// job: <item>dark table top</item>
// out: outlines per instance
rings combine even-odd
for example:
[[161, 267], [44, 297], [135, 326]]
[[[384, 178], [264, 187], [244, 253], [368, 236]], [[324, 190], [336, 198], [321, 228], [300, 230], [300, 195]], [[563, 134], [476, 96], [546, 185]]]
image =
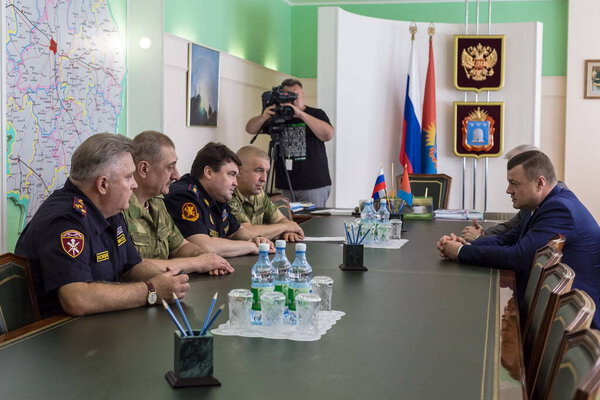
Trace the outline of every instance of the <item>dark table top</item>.
[[[347, 313], [320, 340], [313, 342], [218, 336], [214, 340], [214, 376], [222, 382], [222, 387], [172, 389], [163, 377], [166, 371], [173, 369], [173, 325], [161, 306], [82, 317], [0, 349], [0, 399], [64, 398], [91, 399], [123, 398], [178, 399], [182, 398], [223, 399], [283, 398], [288, 399], [390, 398], [423, 399], [469, 399], [492, 398], [497, 388], [497, 323], [498, 272], [487, 268], [440, 261], [434, 242], [444, 233], [460, 231], [465, 221], [406, 221], [408, 244], [397, 250], [365, 249], [365, 262], [369, 272], [342, 272], [338, 267], [342, 259], [342, 245], [330, 243], [308, 243], [307, 256], [315, 275], [328, 275], [334, 279], [333, 308]], [[201, 326], [210, 300], [216, 290], [220, 293], [217, 305], [225, 303], [230, 289], [250, 287], [250, 269], [256, 257], [248, 256], [230, 259], [237, 272], [226, 277], [192, 276], [190, 291], [183, 304], [194, 328]], [[323, 217], [309, 220], [304, 227], [308, 236], [342, 236], [342, 217]], [[227, 320], [227, 308], [214, 326]], [[293, 260], [293, 245], [288, 244], [287, 255]]]

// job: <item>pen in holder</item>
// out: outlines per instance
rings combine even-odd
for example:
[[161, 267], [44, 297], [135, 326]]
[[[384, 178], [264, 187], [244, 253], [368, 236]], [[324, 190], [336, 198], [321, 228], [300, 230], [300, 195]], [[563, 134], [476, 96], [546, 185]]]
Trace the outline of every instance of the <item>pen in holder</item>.
[[339, 264], [339, 268], [344, 271], [366, 271], [368, 270], [363, 264], [364, 246], [361, 244], [349, 244], [343, 243], [343, 264]]
[[200, 336], [200, 330], [193, 330], [193, 336], [182, 336], [181, 331], [175, 331], [174, 342], [174, 370], [166, 372], [165, 377], [169, 383], [174, 388], [200, 386], [220, 386], [221, 384], [217, 379], [212, 376], [213, 372], [213, 337], [209, 332], [204, 336]]

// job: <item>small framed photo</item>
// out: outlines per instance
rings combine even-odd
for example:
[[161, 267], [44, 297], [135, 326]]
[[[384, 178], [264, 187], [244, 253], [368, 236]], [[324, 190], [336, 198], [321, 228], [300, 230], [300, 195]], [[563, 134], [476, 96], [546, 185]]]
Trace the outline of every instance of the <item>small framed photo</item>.
[[585, 89], [585, 94], [584, 98], [589, 99], [600, 99], [600, 60], [585, 60]]

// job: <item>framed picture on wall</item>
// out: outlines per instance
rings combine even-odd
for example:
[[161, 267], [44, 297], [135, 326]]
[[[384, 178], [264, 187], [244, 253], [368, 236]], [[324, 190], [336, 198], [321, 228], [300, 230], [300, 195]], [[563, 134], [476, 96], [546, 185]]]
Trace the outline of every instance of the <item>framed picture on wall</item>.
[[501, 155], [503, 150], [503, 134], [504, 102], [454, 102], [454, 146], [453, 150], [455, 155], [461, 157], [473, 157], [477, 158], [486, 157], [497, 157]]
[[472, 91], [494, 91], [502, 89], [504, 85], [504, 59], [505, 35], [455, 35], [454, 40], [454, 85], [457, 90]]
[[584, 98], [589, 99], [600, 99], [600, 60], [585, 60], [585, 84], [584, 91], [585, 89], [585, 94]]
[[217, 126], [218, 116], [219, 92], [219, 61], [220, 55], [218, 51], [193, 43], [189, 43], [188, 54], [188, 74], [187, 97], [187, 126]]

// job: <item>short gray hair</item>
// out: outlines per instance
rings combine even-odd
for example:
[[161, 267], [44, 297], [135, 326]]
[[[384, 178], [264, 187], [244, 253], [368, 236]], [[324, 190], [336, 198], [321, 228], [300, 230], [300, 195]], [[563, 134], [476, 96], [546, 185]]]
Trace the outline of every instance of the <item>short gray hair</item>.
[[249, 162], [253, 158], [260, 158], [269, 161], [270, 159], [268, 154], [263, 150], [259, 148], [254, 146], [249, 145], [241, 148], [237, 151], [237, 154], [243, 164]]
[[134, 149], [133, 158], [136, 165], [142, 160], [154, 163], [160, 161], [161, 151], [162, 147], [168, 147], [175, 148], [173, 141], [166, 135], [158, 131], [148, 130], [141, 133], [134, 137], [133, 141], [134, 145]]
[[99, 176], [110, 172], [109, 168], [119, 157], [125, 153], [133, 153], [134, 148], [132, 140], [121, 134], [104, 133], [100, 133], [91, 136], [82, 142], [72, 155], [71, 160], [70, 179], [75, 181], [82, 182], [90, 181], [95, 179]]
[[504, 158], [509, 160], [515, 156], [519, 154], [527, 151], [531, 151], [535, 150], [539, 151], [539, 148], [533, 145], [529, 144], [524, 144], [517, 146], [506, 153]]

